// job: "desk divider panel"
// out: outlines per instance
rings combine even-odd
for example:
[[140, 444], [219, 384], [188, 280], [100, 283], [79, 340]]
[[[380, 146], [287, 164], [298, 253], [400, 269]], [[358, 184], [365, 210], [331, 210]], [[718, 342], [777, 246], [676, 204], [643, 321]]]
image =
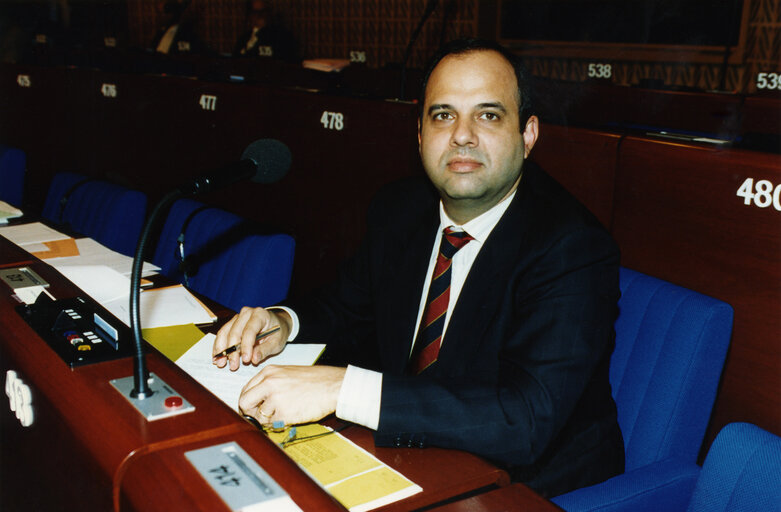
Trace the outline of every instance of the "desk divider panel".
[[722, 425], [734, 421], [752, 422], [774, 432], [781, 432], [781, 374], [778, 369], [781, 358], [781, 191], [781, 160], [778, 155], [738, 150], [694, 146], [627, 137], [621, 144], [616, 182], [613, 233], [622, 251], [622, 264], [723, 300], [732, 305], [735, 312], [732, 342], [706, 440], [708, 446]]
[[617, 162], [618, 146], [621, 139], [621, 135], [578, 128], [553, 125], [542, 123], [539, 139], [532, 151], [531, 158], [550, 174], [591, 211], [608, 230], [612, 224], [614, 184]]

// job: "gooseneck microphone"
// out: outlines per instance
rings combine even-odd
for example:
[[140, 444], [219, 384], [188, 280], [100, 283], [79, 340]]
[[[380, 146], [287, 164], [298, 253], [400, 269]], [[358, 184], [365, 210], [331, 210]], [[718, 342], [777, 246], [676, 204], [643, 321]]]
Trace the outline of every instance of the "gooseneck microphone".
[[269, 184], [279, 181], [287, 174], [292, 160], [289, 148], [283, 143], [274, 139], [260, 139], [251, 143], [244, 151], [240, 161], [232, 163], [213, 173], [202, 176], [184, 184], [170, 192], [159, 201], [148, 218], [138, 242], [132, 266], [130, 289], [130, 325], [135, 343], [133, 387], [130, 393], [131, 398], [142, 400], [154, 394], [148, 384], [149, 375], [146, 366], [142, 341], [140, 315], [140, 283], [141, 271], [145, 257], [148, 236], [161, 213], [165, 211], [173, 201], [187, 195], [195, 195], [219, 189], [245, 179], [262, 184]]
[[177, 189], [185, 195], [194, 195], [219, 189], [241, 180], [248, 179], [256, 183], [269, 184], [278, 181], [286, 175], [291, 163], [291, 154], [289, 148], [283, 143], [275, 139], [259, 139], [248, 145], [244, 151], [240, 161], [231, 163], [215, 172], [195, 179], [182, 185]]

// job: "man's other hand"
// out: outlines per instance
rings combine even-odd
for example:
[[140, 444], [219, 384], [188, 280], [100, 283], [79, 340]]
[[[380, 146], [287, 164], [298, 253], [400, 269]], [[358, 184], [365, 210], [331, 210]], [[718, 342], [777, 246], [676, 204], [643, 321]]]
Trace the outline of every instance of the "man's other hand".
[[[262, 308], [255, 308], [243, 307], [241, 311], [230, 320], [218, 331], [213, 348], [213, 354], [217, 354], [230, 347], [240, 344], [240, 348], [227, 356], [219, 357], [214, 359], [214, 364], [222, 368], [228, 363], [231, 370], [237, 370], [240, 364], [258, 364], [265, 359], [282, 351], [286, 345], [291, 329], [291, 320], [288, 314], [282, 310], [269, 310]], [[256, 342], [257, 334], [277, 327], [281, 327], [279, 331]]]
[[263, 425], [270, 425], [275, 421], [281, 421], [288, 425], [307, 423], [319, 420], [330, 414], [335, 412], [338, 398], [346, 368], [327, 366], [283, 366], [269, 365], [246, 383], [239, 400], [239, 408], [242, 413], [254, 417]]

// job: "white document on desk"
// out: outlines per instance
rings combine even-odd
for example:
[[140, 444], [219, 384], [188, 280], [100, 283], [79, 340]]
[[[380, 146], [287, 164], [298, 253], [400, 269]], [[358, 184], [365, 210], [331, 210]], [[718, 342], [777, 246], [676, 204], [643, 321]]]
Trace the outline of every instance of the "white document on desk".
[[125, 297], [125, 300], [129, 300], [130, 280], [112, 268], [101, 265], [69, 265], [56, 268], [65, 277], [80, 288], [96, 301], [101, 304]]
[[[63, 267], [70, 266], [93, 265], [102, 265], [112, 268], [121, 274], [130, 277], [132, 269], [133, 258], [112, 250], [104, 246], [95, 240], [88, 238], [75, 239], [75, 242], [79, 252], [79, 256], [73, 256], [50, 258], [45, 261], [59, 270]], [[161, 268], [148, 262], [144, 262], [141, 275], [145, 277], [158, 273]]]
[[[194, 324], [199, 325], [212, 323], [217, 319], [194, 295], [181, 285], [142, 291], [140, 295], [140, 315], [142, 328], [163, 327], [177, 325]], [[101, 304], [126, 325], [130, 325], [129, 300], [129, 283], [127, 296]]]
[[241, 364], [237, 371], [230, 371], [228, 367], [219, 368], [212, 363], [213, 346], [216, 336], [212, 334], [207, 334], [177, 360], [176, 364], [207, 389], [234, 410], [238, 410], [238, 402], [241, 391], [246, 382], [268, 364], [287, 365], [299, 365], [310, 366], [315, 363], [325, 348], [325, 344], [303, 344], [289, 343], [282, 352], [267, 359], [257, 366]]
[[[31, 252], [34, 250], [46, 250], [47, 248], [39, 244], [49, 241], [62, 240], [70, 238], [69, 236], [59, 232], [39, 222], [0, 227], [0, 234], [17, 245], [22, 247]], [[31, 250], [30, 246], [37, 246]], [[40, 245], [40, 248], [36, 247]]]

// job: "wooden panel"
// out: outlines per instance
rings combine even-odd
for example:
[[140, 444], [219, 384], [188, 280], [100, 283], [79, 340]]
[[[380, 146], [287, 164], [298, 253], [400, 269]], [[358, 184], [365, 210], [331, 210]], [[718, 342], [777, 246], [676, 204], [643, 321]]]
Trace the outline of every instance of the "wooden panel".
[[[148, 423], [110, 384], [109, 380], [132, 375], [132, 360], [126, 359], [71, 369], [35, 333], [13, 309], [15, 305], [6, 286], [2, 284], [0, 308], [4, 328], [0, 340], [0, 372], [14, 371], [31, 389], [34, 420], [30, 427], [23, 427], [12, 412], [5, 407], [0, 415], [3, 435], [1, 466], [6, 489], [29, 489], [30, 482], [47, 481], [46, 492], [33, 496], [41, 510], [59, 510], [64, 504], [85, 503], [85, 509], [109, 509], [112, 502], [112, 482], [129, 455], [175, 444], [180, 440], [204, 439], [210, 436], [240, 431], [245, 425], [236, 415], [176, 367], [157, 354], [149, 354], [149, 370], [159, 376], [196, 407], [196, 412]], [[57, 297], [71, 297], [76, 289], [63, 281], [50, 266], [35, 262], [31, 267], [51, 284], [50, 291]], [[2, 493], [2, 499], [12, 501], [20, 497], [13, 493]]]
[[553, 512], [561, 510], [558, 506], [542, 497], [523, 484], [519, 483], [493, 490], [474, 496], [429, 509], [432, 512], [509, 512], [520, 511]]
[[[747, 178], [753, 178], [755, 186], [761, 179], [772, 183], [778, 197], [781, 180], [781, 156], [737, 150], [724, 150], [630, 138], [622, 142], [615, 194], [614, 233], [622, 252], [622, 264], [723, 300], [732, 305], [735, 311], [732, 341], [706, 441], [711, 440], [722, 426], [731, 421], [748, 421], [776, 433], [781, 433], [781, 267], [781, 205], [758, 207], [753, 200], [749, 206], [736, 193]], [[767, 195], [758, 201], [765, 205]]]
[[543, 119], [556, 124], [639, 131], [654, 130], [703, 134], [729, 139], [737, 135], [739, 129], [741, 97], [734, 95], [672, 91], [610, 85], [597, 81], [589, 81], [577, 83], [538, 80], [536, 87], [538, 108]]
[[600, 221], [609, 230], [612, 221], [613, 191], [617, 160], [618, 145], [621, 139], [620, 135], [563, 126], [543, 124], [540, 130], [540, 136], [531, 154], [531, 158], [563, 185], [571, 193], [583, 203]]

